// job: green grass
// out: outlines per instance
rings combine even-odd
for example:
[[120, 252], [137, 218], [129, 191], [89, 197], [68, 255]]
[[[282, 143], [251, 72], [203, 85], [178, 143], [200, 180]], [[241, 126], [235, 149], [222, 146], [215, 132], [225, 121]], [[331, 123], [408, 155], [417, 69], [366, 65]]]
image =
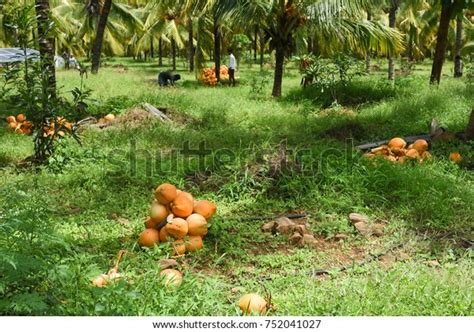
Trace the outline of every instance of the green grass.
[[[394, 165], [383, 162], [371, 163], [346, 146], [345, 138], [352, 138], [354, 144], [392, 137], [426, 132], [433, 116], [451, 130], [462, 131], [473, 105], [474, 91], [465, 81], [444, 77], [439, 88], [428, 86], [429, 65], [420, 64], [411, 76], [399, 78], [394, 86], [386, 83], [383, 70], [358, 79], [338, 90], [339, 105], [328, 107], [332, 101], [315, 89], [300, 90], [298, 71], [290, 65], [285, 72], [283, 97], [278, 100], [270, 98], [271, 74], [242, 64], [238, 87], [204, 87], [195, 82], [194, 75], [180, 69], [183, 79], [176, 88], [160, 89], [154, 82], [160, 69], [149, 63], [134, 62], [129, 59], [112, 59], [100, 73], [85, 80], [85, 85], [93, 90], [91, 112], [100, 115], [112, 112], [118, 115], [145, 102], [171, 109], [179, 121], [170, 125], [154, 122], [102, 130], [87, 130], [82, 133], [82, 148], [69, 138], [62, 142], [55, 157], [40, 169], [22, 168], [18, 163], [32, 153], [32, 139], [9, 132], [4, 126], [0, 126], [0, 228], [0, 314], [67, 315], [238, 315], [237, 299], [245, 292], [264, 292], [264, 287], [272, 292], [278, 315], [472, 315], [473, 274], [472, 249], [466, 245], [472, 238], [474, 199], [472, 145], [459, 142], [433, 144], [434, 161], [423, 164]], [[138, 248], [136, 241], [151, 202], [154, 186], [165, 181], [173, 182], [198, 197], [216, 201], [219, 213], [214, 219], [203, 250], [186, 258], [181, 268], [185, 275], [184, 285], [174, 291], [167, 290], [160, 284], [158, 260], [170, 254], [166, 245], [145, 251]], [[281, 236], [274, 237], [260, 232], [261, 222], [241, 222], [238, 217], [280, 214], [292, 211], [307, 211], [312, 230], [321, 241], [321, 246], [315, 249], [293, 247]], [[352, 212], [366, 213], [374, 220], [385, 220], [388, 224], [384, 237], [366, 239], [355, 233], [348, 224], [347, 215]], [[92, 288], [90, 279], [109, 270], [120, 249], [128, 251], [120, 268], [128, 280], [103, 289]], [[200, 166], [198, 158], [184, 158], [180, 152], [188, 140], [194, 149], [203, 141], [211, 152]], [[64, 94], [80, 83], [78, 72], [59, 71], [58, 78]], [[289, 165], [278, 172], [270, 172], [283, 142], [288, 150]], [[364, 259], [383, 253], [400, 243], [404, 246], [392, 253], [393, 262], [386, 264], [376, 260], [362, 265]], [[456, 149], [466, 157], [461, 166], [450, 163], [447, 155]], [[335, 242], [329, 239], [340, 231], [349, 235], [344, 242]], [[330, 276], [316, 277], [312, 272], [317, 269], [330, 269]], [[21, 111], [3, 106], [0, 110], [2, 116]], [[263, 93], [257, 93], [251, 86], [263, 81]], [[112, 65], [121, 63], [128, 68], [122, 74]], [[338, 267], [350, 265], [355, 265], [344, 272], [337, 272]], [[451, 64], [446, 64], [444, 73], [448, 76]], [[172, 151], [178, 151], [179, 159], [173, 159]], [[132, 141], [137, 145], [135, 153], [130, 147]]]

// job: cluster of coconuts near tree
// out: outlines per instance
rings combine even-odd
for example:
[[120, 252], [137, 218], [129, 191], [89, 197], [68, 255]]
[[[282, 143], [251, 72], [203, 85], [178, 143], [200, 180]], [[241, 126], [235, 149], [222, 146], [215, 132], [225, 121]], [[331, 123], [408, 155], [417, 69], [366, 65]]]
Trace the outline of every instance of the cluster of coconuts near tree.
[[[391, 139], [388, 143], [372, 149], [371, 151], [364, 154], [365, 157], [373, 158], [379, 156], [389, 161], [396, 163], [404, 163], [408, 160], [415, 160], [421, 163], [427, 160], [432, 160], [432, 155], [429, 151], [429, 145], [427, 141], [423, 139], [419, 139], [407, 146], [407, 142], [402, 138], [396, 137]], [[456, 163], [460, 163], [462, 158], [459, 152], [451, 152], [449, 158], [450, 160]]]
[[23, 114], [19, 114], [15, 117], [16, 116], [9, 116], [5, 119], [7, 123], [9, 128], [13, 130], [14, 132], [26, 135], [28, 135], [32, 133], [33, 124], [29, 121], [27, 120], [25, 115]]
[[[56, 127], [58, 126], [57, 136], [64, 137], [66, 134], [65, 130], [68, 131], [72, 131], [73, 125], [72, 123], [68, 121], [63, 117], [57, 117], [55, 122], [52, 120], [48, 122], [48, 125], [44, 126], [43, 131], [43, 137], [54, 136], [56, 132]], [[33, 123], [27, 120], [25, 114], [19, 114], [16, 116], [8, 116], [6, 119], [8, 126], [17, 133], [28, 135], [32, 134], [33, 130]]]
[[[217, 84], [217, 78], [215, 72], [215, 66], [211, 67], [213, 68], [205, 68], [203, 69], [199, 78], [200, 81], [209, 86], [216, 86]], [[220, 78], [223, 80], [228, 80], [229, 78], [229, 74], [227, 66], [223, 65], [221, 65], [220, 70]]]

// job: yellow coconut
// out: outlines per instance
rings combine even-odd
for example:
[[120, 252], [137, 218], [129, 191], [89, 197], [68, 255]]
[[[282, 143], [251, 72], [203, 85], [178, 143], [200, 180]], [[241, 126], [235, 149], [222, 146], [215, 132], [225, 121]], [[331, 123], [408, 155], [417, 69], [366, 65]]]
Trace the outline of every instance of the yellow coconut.
[[161, 270], [160, 276], [164, 277], [164, 281], [166, 286], [177, 286], [181, 285], [183, 278], [183, 277], [182, 273], [176, 270], [172, 269], [166, 269], [162, 271]]
[[267, 302], [260, 295], [253, 293], [249, 294], [246, 294], [240, 298], [239, 302], [239, 306], [243, 314], [263, 314], [266, 312], [267, 308]]
[[112, 121], [115, 119], [115, 115], [113, 114], [107, 114], [104, 118], [107, 122], [111, 122]]

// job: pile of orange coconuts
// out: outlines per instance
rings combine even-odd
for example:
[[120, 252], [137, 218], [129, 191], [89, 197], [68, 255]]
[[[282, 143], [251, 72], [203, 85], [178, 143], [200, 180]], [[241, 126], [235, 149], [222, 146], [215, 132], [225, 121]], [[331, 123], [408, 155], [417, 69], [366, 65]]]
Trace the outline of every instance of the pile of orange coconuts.
[[[370, 150], [370, 152], [365, 153], [364, 156], [369, 158], [378, 157], [382, 157], [387, 160], [396, 163], [400, 163], [402, 164], [409, 160], [414, 160], [421, 163], [427, 160], [432, 159], [432, 155], [429, 151], [429, 145], [427, 141], [423, 139], [419, 139], [408, 145], [404, 138], [396, 137], [390, 140], [387, 144], [381, 145]], [[448, 159], [457, 164], [461, 163], [462, 157], [459, 152], [451, 152]]]
[[21, 134], [28, 135], [32, 133], [32, 129], [33, 125], [30, 121], [27, 120], [25, 115], [24, 114], [20, 114], [15, 117], [16, 116], [8, 116], [6, 119], [9, 128], [16, 132]]
[[369, 152], [364, 154], [364, 156], [369, 157], [375, 157], [380, 156], [387, 160], [397, 163], [403, 163], [409, 160], [416, 160], [420, 162], [431, 159], [432, 157], [431, 153], [428, 151], [429, 145], [427, 141], [423, 139], [417, 139], [414, 143], [407, 146], [407, 142], [403, 138], [395, 137], [390, 140], [387, 145], [382, 145], [373, 149]]
[[[203, 238], [208, 232], [208, 221], [215, 213], [217, 209], [215, 203], [205, 200], [195, 200], [191, 194], [178, 189], [173, 185], [166, 182], [157, 187], [154, 194], [155, 198], [150, 208], [149, 214], [144, 224], [145, 230], [140, 233], [138, 243], [140, 247], [152, 248], [159, 243], [171, 243], [174, 256], [184, 256], [186, 252], [195, 252], [203, 247]], [[266, 299], [255, 293], [251, 293], [241, 296], [238, 305], [244, 315], [248, 314], [255, 315], [265, 314], [270, 309], [274, 309], [270, 296]], [[125, 251], [121, 250], [119, 254], [115, 266], [106, 274], [98, 275], [92, 280], [92, 284], [97, 287], [104, 287], [113, 281], [122, 277], [118, 271], [120, 261]], [[171, 288], [180, 286], [183, 280], [183, 274], [178, 270], [171, 268], [161, 270], [160, 275], [163, 279], [164, 285]]]
[[177, 189], [174, 185], [167, 183], [163, 183], [156, 188], [155, 193], [155, 199], [151, 206], [145, 225], [145, 229], [139, 236], [138, 242], [141, 247], [146, 247], [151, 248], [159, 243], [171, 243], [174, 256], [181, 256], [188, 252], [194, 252], [203, 248], [203, 238], [208, 232], [208, 221], [215, 213], [217, 208], [215, 204], [207, 200], [195, 200], [191, 194]]

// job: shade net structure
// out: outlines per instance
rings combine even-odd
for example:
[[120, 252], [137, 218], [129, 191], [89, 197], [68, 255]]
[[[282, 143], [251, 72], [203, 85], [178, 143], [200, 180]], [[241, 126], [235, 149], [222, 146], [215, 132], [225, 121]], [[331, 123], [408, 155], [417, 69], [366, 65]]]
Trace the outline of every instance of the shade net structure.
[[0, 48], [0, 65], [10, 64], [11, 63], [20, 62], [25, 60], [25, 57], [29, 59], [37, 59], [40, 57], [40, 53], [37, 51], [32, 49], [10, 48]]

